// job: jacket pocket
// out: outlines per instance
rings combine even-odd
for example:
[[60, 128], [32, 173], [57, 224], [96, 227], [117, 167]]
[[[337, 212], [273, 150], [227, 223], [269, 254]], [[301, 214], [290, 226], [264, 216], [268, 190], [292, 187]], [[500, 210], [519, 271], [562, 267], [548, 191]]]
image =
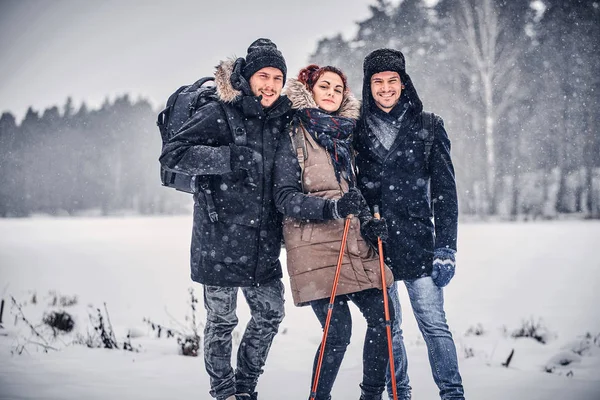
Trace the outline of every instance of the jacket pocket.
[[262, 187], [251, 187], [244, 183], [239, 174], [227, 174], [219, 177], [213, 182], [213, 195], [216, 208], [220, 221], [253, 227], [257, 227], [261, 224], [259, 220], [261, 211], [262, 201]]
[[313, 228], [313, 224], [312, 223], [308, 223], [303, 221], [301, 224], [301, 240], [305, 242], [311, 242]]

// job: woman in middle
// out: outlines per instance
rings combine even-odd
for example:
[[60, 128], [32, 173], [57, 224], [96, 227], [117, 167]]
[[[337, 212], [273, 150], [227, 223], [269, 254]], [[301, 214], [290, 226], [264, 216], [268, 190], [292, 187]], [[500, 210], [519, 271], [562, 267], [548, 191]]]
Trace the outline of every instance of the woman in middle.
[[[387, 238], [387, 228], [384, 221], [373, 219], [356, 185], [352, 152], [352, 133], [359, 115], [359, 103], [350, 93], [345, 75], [338, 69], [330, 66], [320, 67], [313, 64], [301, 70], [297, 79], [290, 79], [286, 91], [295, 113], [287, 135], [281, 139], [277, 150], [274, 177], [274, 194], [277, 207], [284, 215], [284, 236], [287, 254], [287, 265], [294, 302], [297, 306], [310, 305], [324, 329], [346, 218], [351, 218], [343, 262], [339, 279], [315, 400], [330, 400], [332, 388], [351, 336], [352, 324], [348, 301], [355, 303], [366, 320], [368, 325], [363, 350], [363, 377], [361, 385], [361, 400], [380, 400], [385, 384], [388, 355], [381, 275], [378, 256], [373, 245], [378, 237]], [[393, 284], [392, 272], [385, 266], [386, 284]], [[313, 382], [316, 372], [319, 348], [313, 366]]]

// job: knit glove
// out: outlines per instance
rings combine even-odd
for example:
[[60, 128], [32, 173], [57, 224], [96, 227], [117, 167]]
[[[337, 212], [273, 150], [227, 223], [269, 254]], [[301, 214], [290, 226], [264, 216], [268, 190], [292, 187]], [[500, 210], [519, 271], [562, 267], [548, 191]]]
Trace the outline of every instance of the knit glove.
[[434, 250], [434, 256], [433, 267], [431, 276], [436, 286], [441, 287], [447, 286], [455, 273], [455, 250], [447, 248], [439, 248]]
[[245, 171], [246, 177], [244, 183], [255, 188], [260, 180], [257, 163], [260, 161], [260, 154], [248, 147], [244, 146], [240, 146], [233, 144], [229, 144], [230, 152], [230, 167], [232, 171]]
[[358, 215], [361, 210], [363, 202], [363, 197], [359, 190], [355, 188], [352, 188], [339, 199], [328, 201], [325, 219], [341, 219], [346, 218], [349, 214]]
[[387, 224], [384, 218], [379, 219], [371, 218], [361, 222], [361, 234], [366, 241], [375, 247], [379, 246], [378, 245], [378, 238], [381, 238], [382, 242], [384, 242], [389, 238]]

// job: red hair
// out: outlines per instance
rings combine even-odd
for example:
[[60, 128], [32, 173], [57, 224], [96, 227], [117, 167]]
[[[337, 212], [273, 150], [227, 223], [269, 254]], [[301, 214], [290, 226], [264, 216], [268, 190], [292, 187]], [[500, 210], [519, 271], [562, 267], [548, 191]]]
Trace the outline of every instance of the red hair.
[[320, 67], [316, 64], [311, 64], [301, 70], [298, 75], [298, 80], [302, 83], [311, 91], [316, 83], [325, 72], [331, 72], [339, 75], [343, 83], [344, 87], [344, 93], [348, 92], [349, 88], [348, 89], [347, 79], [346, 75], [338, 68], [333, 66], [326, 66]]

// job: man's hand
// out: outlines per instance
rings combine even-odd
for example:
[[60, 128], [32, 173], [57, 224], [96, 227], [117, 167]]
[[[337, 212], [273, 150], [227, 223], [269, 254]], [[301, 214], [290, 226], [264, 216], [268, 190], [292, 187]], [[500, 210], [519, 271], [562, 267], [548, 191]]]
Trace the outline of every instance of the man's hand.
[[230, 144], [230, 167], [233, 172], [242, 170], [246, 172], [246, 176], [245, 183], [250, 186], [256, 187], [260, 179], [258, 168], [258, 164], [260, 161], [260, 154], [248, 147], [244, 146], [239, 146], [234, 144]]
[[385, 242], [388, 238], [389, 235], [386, 221], [382, 217], [381, 219], [369, 218], [365, 222], [361, 222], [361, 233], [363, 237], [367, 242], [377, 248], [378, 244], [377, 238], [381, 238], [382, 242]]
[[451, 280], [455, 273], [455, 250], [447, 248], [439, 248], [434, 250], [434, 255], [432, 275], [431, 276], [437, 287], [445, 287]]

